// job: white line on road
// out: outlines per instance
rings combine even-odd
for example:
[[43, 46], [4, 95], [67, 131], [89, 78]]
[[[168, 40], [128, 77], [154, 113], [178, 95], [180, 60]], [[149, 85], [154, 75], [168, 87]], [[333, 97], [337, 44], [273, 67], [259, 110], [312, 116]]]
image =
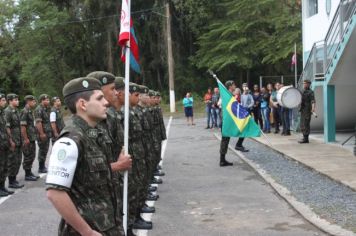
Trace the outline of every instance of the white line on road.
[[[162, 142], [161, 159], [162, 159], [160, 163], [161, 167], [163, 165], [163, 161], [165, 153], [168, 140], [169, 134], [170, 129], [173, 117], [171, 116], [169, 119], [166, 129], [166, 135], [167, 139]], [[136, 235], [139, 236], [147, 236], [148, 234], [148, 230], [137, 230]], [[152, 219], [152, 215], [154, 215], [150, 213], [148, 214], [141, 214], [145, 221], [151, 221]], [[146, 201], [146, 204], [151, 207], [152, 207], [155, 205], [155, 201]], [[154, 185], [157, 186], [159, 185]]]

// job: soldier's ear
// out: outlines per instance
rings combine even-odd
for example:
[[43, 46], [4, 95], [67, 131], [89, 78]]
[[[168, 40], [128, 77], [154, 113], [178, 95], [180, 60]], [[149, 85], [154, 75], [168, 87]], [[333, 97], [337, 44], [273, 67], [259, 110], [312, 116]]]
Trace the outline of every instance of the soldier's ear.
[[77, 111], [80, 110], [85, 111], [87, 110], [86, 106], [87, 102], [86, 103], [85, 99], [81, 98], [79, 98], [76, 104]]

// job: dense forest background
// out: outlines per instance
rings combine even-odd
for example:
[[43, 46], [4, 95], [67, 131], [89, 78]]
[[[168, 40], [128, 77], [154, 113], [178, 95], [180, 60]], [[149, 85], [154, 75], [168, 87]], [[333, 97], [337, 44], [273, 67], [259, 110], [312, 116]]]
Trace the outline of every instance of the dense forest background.
[[[214, 86], [215, 82], [206, 72], [208, 68], [215, 70], [223, 81], [233, 79], [239, 84], [243, 82], [256, 83], [260, 75], [291, 75], [291, 59], [294, 49], [294, 44], [297, 43], [298, 52], [301, 56], [301, 9], [300, 0], [260, 0], [256, 1], [246, 0], [170, 0], [169, 4], [172, 17], [172, 29], [173, 51], [175, 66], [175, 88], [177, 98], [181, 98], [187, 90], [202, 94], [208, 86]], [[45, 92], [51, 95], [61, 95], [62, 86], [72, 78], [81, 77], [94, 70], [105, 70], [120, 76], [124, 75], [124, 66], [120, 59], [121, 50], [117, 45], [117, 37], [119, 30], [119, 14], [121, 10], [121, 0], [106, 1], [96, 0], [1, 0], [0, 5], [0, 87], [5, 93], [14, 92], [21, 95], [30, 94], [38, 95]], [[168, 94], [168, 76], [165, 5], [168, 1], [148, 0], [132, 0], [132, 16], [140, 50], [141, 75], [131, 73], [133, 81]], [[301, 65], [300, 57], [297, 64]]]

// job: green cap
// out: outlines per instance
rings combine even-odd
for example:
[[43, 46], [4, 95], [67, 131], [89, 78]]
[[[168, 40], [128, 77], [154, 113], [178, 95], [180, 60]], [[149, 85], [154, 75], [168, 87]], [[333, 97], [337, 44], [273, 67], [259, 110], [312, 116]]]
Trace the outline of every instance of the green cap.
[[149, 90], [148, 95], [151, 96], [155, 96], [155, 91], [153, 90]]
[[51, 101], [54, 102], [58, 99], [61, 99], [57, 96], [53, 96], [55, 97], [52, 97]]
[[234, 84], [236, 83], [232, 80], [229, 80], [225, 82], [225, 87], [228, 88]]
[[50, 96], [46, 94], [42, 94], [39, 96], [39, 100], [41, 103], [41, 101], [46, 99], [50, 99]]
[[12, 93], [8, 94], [7, 95], [7, 100], [12, 100], [19, 97], [17, 96], [19, 95]]
[[143, 85], [139, 85], [140, 91], [140, 93], [148, 94], [149, 92], [149, 91], [148, 87], [147, 87]]
[[90, 77], [80, 77], [82, 78], [77, 78], [70, 81], [63, 87], [63, 94], [64, 98], [68, 96], [72, 95], [76, 93], [88, 91], [97, 90], [101, 90], [101, 85], [100, 81], [94, 78]]
[[115, 89], [121, 89], [125, 87], [124, 78], [122, 77], [115, 77]]
[[302, 82], [305, 83], [311, 84], [311, 81], [307, 79]]
[[24, 98], [25, 101], [30, 101], [35, 100], [35, 97], [32, 95], [26, 95]]
[[5, 94], [0, 93], [0, 99], [5, 98], [6, 98]]
[[114, 83], [115, 79], [115, 76], [112, 74], [108, 72], [102, 71], [95, 71], [88, 74], [87, 77], [92, 77], [100, 81], [100, 82], [102, 86], [109, 84]]
[[130, 82], [129, 87], [129, 92], [131, 93], [136, 92], [140, 92], [140, 90], [139, 85], [138, 85], [135, 83]]

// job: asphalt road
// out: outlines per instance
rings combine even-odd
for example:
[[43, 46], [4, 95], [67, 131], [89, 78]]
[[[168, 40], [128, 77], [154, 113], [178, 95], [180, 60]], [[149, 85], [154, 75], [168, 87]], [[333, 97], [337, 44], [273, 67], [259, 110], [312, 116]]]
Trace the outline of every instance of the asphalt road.
[[[235, 166], [222, 168], [218, 166], [219, 158], [219, 142], [213, 135], [213, 130], [204, 130], [204, 120], [198, 120], [197, 126], [187, 126], [184, 119], [173, 119], [166, 150], [163, 166], [166, 175], [163, 179], [164, 183], [159, 186], [158, 193], [161, 197], [155, 204], [156, 212], [152, 217], [154, 229], [148, 232], [148, 236], [194, 236], [263, 235], [307, 235], [325, 235], [307, 222], [299, 215], [264, 182], [254, 171], [230, 151], [227, 156], [227, 160], [233, 160]], [[45, 193], [44, 178], [39, 181], [30, 183], [26, 182], [26, 187], [4, 201], [0, 199], [0, 235], [13, 236], [27, 235], [40, 236], [57, 235], [59, 217], [46, 198]], [[23, 171], [21, 170], [19, 180], [23, 182]]]

